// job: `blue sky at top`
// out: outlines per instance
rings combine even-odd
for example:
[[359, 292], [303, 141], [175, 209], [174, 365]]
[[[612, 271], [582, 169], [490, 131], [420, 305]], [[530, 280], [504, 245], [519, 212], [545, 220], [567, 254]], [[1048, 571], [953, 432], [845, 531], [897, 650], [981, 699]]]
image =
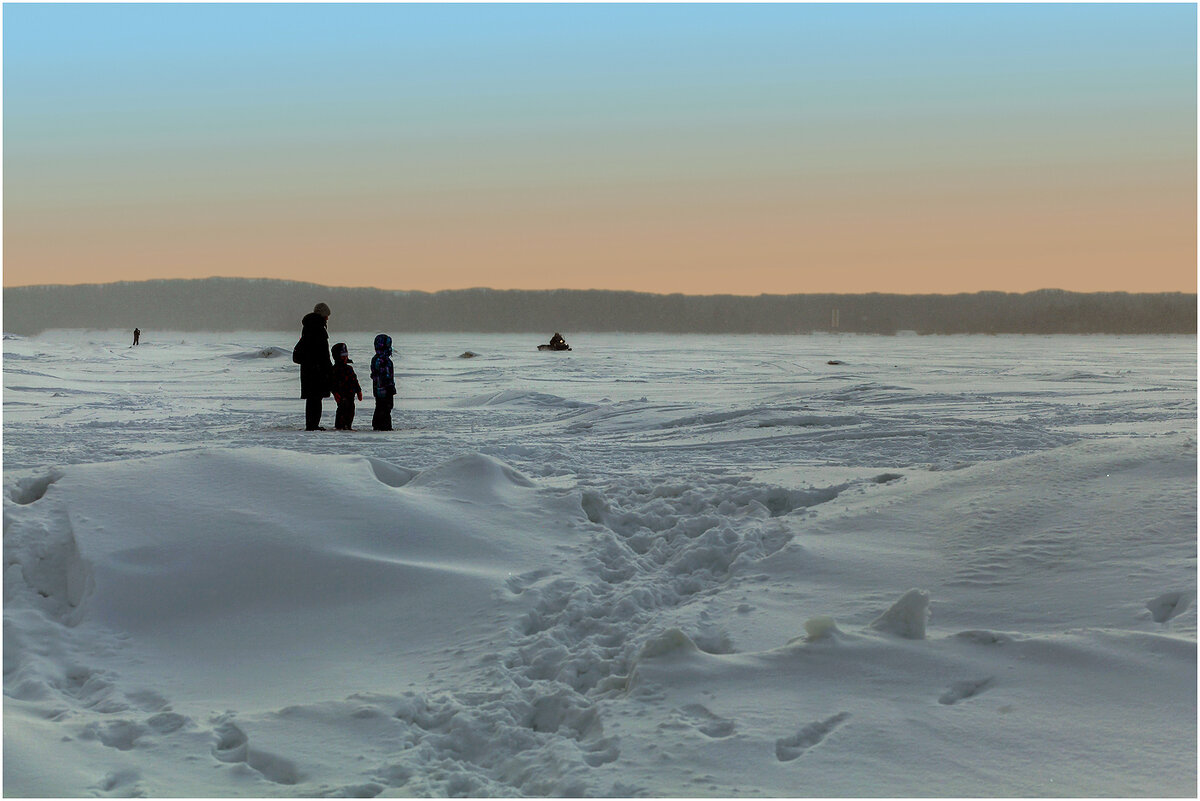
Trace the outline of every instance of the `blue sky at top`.
[[[698, 187], [718, 186], [740, 198], [768, 185], [830, 177], [949, 175], [961, 183], [1043, 165], [1126, 179], [1147, 163], [1195, 161], [1196, 5], [1187, 4], [17, 4], [4, 8], [5, 197], [10, 210], [50, 226], [48, 214], [123, 207], [188, 212], [192, 203], [285, 203], [304, 196], [344, 197], [408, 208], [467, 193], [473, 198], [552, 191], [602, 196], [678, 190], [685, 207]], [[893, 191], [891, 178], [878, 181], [879, 192]]]

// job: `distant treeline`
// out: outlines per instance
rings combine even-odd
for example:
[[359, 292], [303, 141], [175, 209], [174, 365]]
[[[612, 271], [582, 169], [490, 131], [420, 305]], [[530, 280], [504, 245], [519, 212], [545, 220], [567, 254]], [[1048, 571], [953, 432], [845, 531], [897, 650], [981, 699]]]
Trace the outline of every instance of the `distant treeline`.
[[215, 278], [199, 280], [170, 280], [70, 286], [53, 285], [4, 289], [4, 332], [27, 335], [58, 328], [169, 330], [173, 331], [298, 330], [300, 318], [320, 300], [333, 307], [331, 326], [342, 331], [551, 333], [592, 332], [739, 333], [781, 334], [826, 331], [887, 334], [910, 330], [922, 334], [990, 333], [1067, 333], [1176, 334], [1197, 332], [1197, 296], [1193, 293], [1078, 293], [1056, 290], [1015, 293], [987, 292], [954, 295], [830, 294], [735, 296], [664, 295], [606, 290], [452, 290], [433, 293], [333, 287], [266, 279]]

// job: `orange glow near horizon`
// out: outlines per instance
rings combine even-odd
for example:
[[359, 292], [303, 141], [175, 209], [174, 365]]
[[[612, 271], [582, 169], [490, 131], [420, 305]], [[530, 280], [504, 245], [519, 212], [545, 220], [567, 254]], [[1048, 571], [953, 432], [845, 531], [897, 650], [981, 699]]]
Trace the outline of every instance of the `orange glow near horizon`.
[[8, 209], [5, 221], [4, 285], [65, 284], [225, 276], [287, 279], [329, 285], [427, 291], [481, 287], [501, 289], [604, 289], [687, 294], [895, 293], [1024, 292], [1048, 287], [1077, 291], [1196, 292], [1196, 207], [1194, 178], [1182, 164], [1177, 171], [1159, 170], [1156, 180], [1099, 182], [1061, 175], [1040, 184], [993, 177], [970, 186], [946, 184], [914, 191], [898, 182], [825, 182], [690, 194], [686, 202], [667, 197], [665, 188], [643, 190], [624, 203], [603, 195], [534, 199], [487, 199], [434, 205], [384, 208], [369, 202], [311, 203], [270, 210], [239, 208], [96, 209], [70, 220]]

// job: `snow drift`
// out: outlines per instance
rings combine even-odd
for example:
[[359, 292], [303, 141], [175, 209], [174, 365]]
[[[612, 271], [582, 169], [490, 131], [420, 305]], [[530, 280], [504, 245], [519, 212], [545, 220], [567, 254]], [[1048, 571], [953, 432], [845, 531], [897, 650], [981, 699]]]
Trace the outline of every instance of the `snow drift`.
[[[130, 347], [82, 336], [83, 361], [54, 335], [6, 341], [4, 528], [4, 791], [8, 796], [1041, 795], [1194, 796], [1196, 788], [1196, 461], [1194, 340], [815, 339], [615, 339], [601, 355], [579, 345], [568, 368], [529, 356], [526, 340], [403, 342], [396, 432], [304, 432], [294, 364], [262, 353], [269, 334]], [[362, 353], [371, 334], [338, 336]], [[487, 359], [457, 360], [468, 343]], [[843, 365], [824, 369], [832, 342]]]

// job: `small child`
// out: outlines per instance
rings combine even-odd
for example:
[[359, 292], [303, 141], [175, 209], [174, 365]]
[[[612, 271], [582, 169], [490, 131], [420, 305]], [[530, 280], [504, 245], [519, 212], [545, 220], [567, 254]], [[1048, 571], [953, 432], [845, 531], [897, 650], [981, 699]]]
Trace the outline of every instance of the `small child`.
[[332, 377], [332, 393], [337, 405], [335, 419], [335, 430], [353, 430], [352, 425], [355, 412], [355, 394], [360, 402], [362, 398], [362, 391], [354, 370], [351, 366], [352, 362], [348, 357], [348, 350], [345, 343], [337, 343], [330, 349], [334, 362]]
[[371, 362], [371, 375], [376, 406], [372, 422], [373, 430], [392, 431], [391, 415], [396, 391], [392, 361], [390, 357], [392, 353], [392, 338], [385, 334], [378, 334], [374, 339], [375, 354]]

